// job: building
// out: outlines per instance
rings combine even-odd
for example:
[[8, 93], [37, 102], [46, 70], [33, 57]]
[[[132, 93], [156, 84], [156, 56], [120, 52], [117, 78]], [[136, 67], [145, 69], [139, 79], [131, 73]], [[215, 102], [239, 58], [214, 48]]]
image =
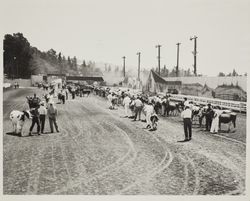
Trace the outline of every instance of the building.
[[144, 90], [145, 91], [153, 93], [157, 93], [161, 92], [166, 93], [178, 93], [181, 87], [181, 81], [167, 81], [165, 80], [156, 73], [155, 72], [151, 70], [147, 81]]

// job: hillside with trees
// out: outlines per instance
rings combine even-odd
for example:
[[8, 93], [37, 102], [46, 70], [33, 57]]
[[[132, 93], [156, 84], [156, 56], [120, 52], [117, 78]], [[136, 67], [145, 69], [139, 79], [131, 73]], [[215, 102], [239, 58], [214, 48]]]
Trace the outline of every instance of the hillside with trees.
[[84, 59], [82, 64], [80, 66], [77, 62], [78, 60], [75, 56], [73, 57], [63, 55], [61, 52], [57, 52], [53, 49], [46, 51], [41, 51], [37, 48], [31, 46], [28, 40], [24, 37], [22, 33], [15, 33], [12, 35], [7, 33], [4, 38], [4, 71], [5, 77], [10, 79], [17, 78], [30, 78], [31, 75], [39, 74], [56, 73], [61, 73], [73, 75], [100, 74], [101, 70], [95, 67], [95, 62], [89, 60], [88, 64]]

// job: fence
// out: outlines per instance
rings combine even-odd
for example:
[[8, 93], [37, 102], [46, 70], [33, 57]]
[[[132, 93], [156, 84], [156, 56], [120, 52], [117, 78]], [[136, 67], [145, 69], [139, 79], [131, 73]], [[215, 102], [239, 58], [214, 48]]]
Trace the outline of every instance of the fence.
[[186, 98], [190, 101], [192, 101], [199, 104], [206, 105], [209, 103], [212, 105], [216, 105], [226, 109], [229, 109], [240, 112], [246, 112], [247, 110], [247, 104], [246, 102], [232, 101], [217, 99], [201, 97], [196, 96], [178, 95], [171, 94], [170, 100], [177, 101], [183, 101], [185, 97]]
[[11, 83], [9, 84], [14, 85], [15, 82], [19, 82], [18, 83], [20, 87], [30, 87], [31, 85], [31, 80], [29, 79], [14, 79], [12, 80], [8, 79], [4, 79], [4, 83]]

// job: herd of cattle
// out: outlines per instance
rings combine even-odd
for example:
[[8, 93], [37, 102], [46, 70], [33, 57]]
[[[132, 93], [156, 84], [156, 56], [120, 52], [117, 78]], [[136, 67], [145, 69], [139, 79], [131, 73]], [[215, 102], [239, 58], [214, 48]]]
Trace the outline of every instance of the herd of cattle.
[[[184, 104], [185, 100], [180, 102], [171, 100], [171, 94], [166, 94], [165, 96], [161, 94], [157, 95], [150, 95], [146, 93], [140, 92], [133, 92], [128, 89], [118, 89], [107, 87], [97, 87], [93, 89], [95, 94], [102, 97], [106, 97], [111, 93], [113, 98], [112, 100], [114, 105], [121, 105], [125, 95], [126, 94], [130, 96], [131, 100], [134, 100], [138, 95], [143, 103], [153, 102], [154, 108], [157, 115], [166, 116], [179, 116], [184, 109]], [[219, 106], [211, 105], [211, 111], [208, 110], [208, 105], [203, 105], [195, 103], [196, 102], [189, 101], [189, 105], [192, 111], [192, 118], [193, 124], [198, 122], [199, 128], [203, 126], [204, 119], [213, 119], [216, 110], [220, 110], [219, 123], [219, 130], [221, 130], [221, 124], [228, 124], [228, 133], [231, 129], [232, 124], [235, 129], [236, 127], [236, 121], [237, 113], [227, 109], [224, 109]], [[131, 106], [131, 110], [133, 109]]]
[[[54, 88], [50, 88], [46, 86], [41, 86], [45, 90], [49, 90], [43, 97], [48, 104], [51, 97], [57, 94], [58, 100], [62, 101], [62, 99], [68, 99], [69, 94], [71, 94], [73, 100], [77, 96], [82, 97], [87, 96], [91, 93], [102, 97], [107, 98], [108, 95], [112, 94], [112, 104], [117, 106], [122, 105], [123, 99], [127, 95], [133, 100], [137, 97], [139, 97], [143, 103], [147, 103], [151, 102], [153, 104], [156, 115], [167, 116], [175, 116], [179, 115], [184, 108], [184, 102], [176, 102], [171, 99], [171, 94], [166, 94], [165, 96], [159, 95], [151, 95], [141, 92], [135, 92], [129, 89], [121, 89], [106, 87], [96, 87], [89, 85], [84, 86], [80, 85], [68, 84], [70, 85], [64, 85], [64, 87], [56, 92]], [[219, 117], [219, 128], [221, 127], [221, 123], [228, 124], [228, 131], [229, 133], [232, 123], [235, 129], [236, 127], [236, 118], [237, 114], [230, 110], [224, 110], [218, 106], [212, 106], [212, 111], [208, 112], [208, 105], [199, 105], [193, 102], [189, 102], [189, 106], [191, 106], [193, 123], [198, 122], [199, 126], [202, 127], [204, 117], [206, 119], [212, 118], [214, 114], [213, 110], [221, 110], [221, 114]], [[14, 133], [18, 133], [22, 132], [22, 128], [26, 117], [30, 119], [32, 118], [31, 110], [24, 111], [20, 112], [20, 111], [15, 110], [11, 112], [10, 116], [13, 126]], [[28, 97], [26, 97], [30, 108], [33, 107], [31, 99]], [[133, 109], [131, 106], [131, 112]]]

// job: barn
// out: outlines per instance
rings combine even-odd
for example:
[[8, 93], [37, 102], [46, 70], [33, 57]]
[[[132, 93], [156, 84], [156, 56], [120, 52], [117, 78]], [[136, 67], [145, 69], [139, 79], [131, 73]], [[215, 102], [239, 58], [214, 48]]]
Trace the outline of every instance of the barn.
[[236, 85], [224, 85], [226, 84], [218, 86], [215, 90], [215, 98], [223, 99], [226, 100], [243, 101], [245, 102], [247, 99], [247, 94], [240, 86]]
[[165, 80], [155, 72], [151, 70], [148, 78], [146, 83], [145, 90], [145, 91], [153, 93], [157, 93], [161, 92], [166, 93], [174, 93], [172, 92], [178, 93], [181, 87], [181, 81], [167, 81]]

